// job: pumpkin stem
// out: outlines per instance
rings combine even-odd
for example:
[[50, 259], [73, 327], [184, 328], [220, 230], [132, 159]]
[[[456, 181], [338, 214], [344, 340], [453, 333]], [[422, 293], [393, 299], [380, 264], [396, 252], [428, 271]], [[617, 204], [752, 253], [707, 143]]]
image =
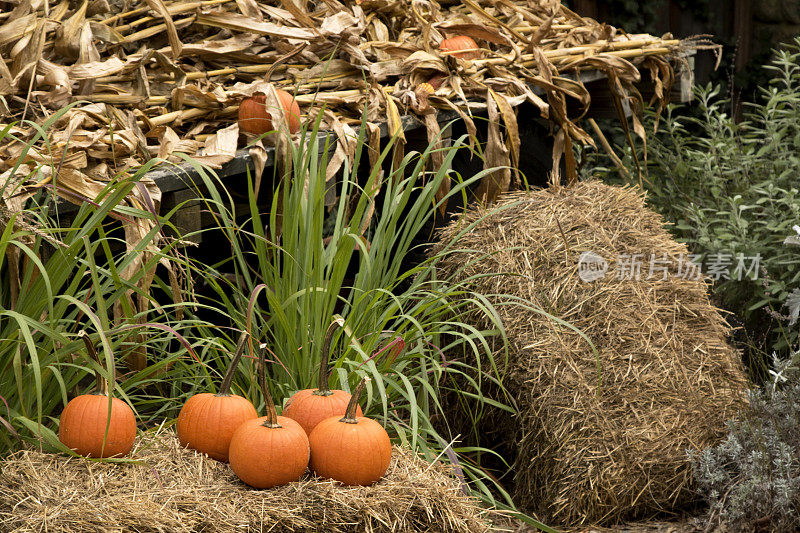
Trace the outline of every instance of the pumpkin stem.
[[248, 335], [247, 331], [243, 331], [240, 337], [234, 354], [230, 364], [229, 365], [220, 387], [219, 391], [216, 396], [228, 396], [236, 369], [243, 353]]
[[266, 372], [266, 367], [267, 361], [266, 357], [267, 349], [265, 345], [260, 352], [260, 361], [259, 376], [260, 384], [265, 401], [266, 412], [266, 419], [262, 426], [272, 429], [282, 428], [277, 419], [278, 418], [277, 411], [274, 402], [267, 385]]
[[346, 409], [344, 417], [339, 421], [341, 422], [351, 424], [357, 424], [358, 422], [355, 415], [359, 400], [367, 382], [371, 380], [368, 376], [364, 376], [358, 384], [351, 397]]
[[[85, 330], [81, 330], [78, 334], [78, 337], [82, 339], [87, 349], [87, 351], [91, 359], [95, 361], [103, 368], [103, 363], [98, 354], [94, 346]], [[98, 392], [103, 395], [108, 395], [109, 385], [99, 372], [95, 370], [96, 387]]]
[[330, 348], [334, 334], [337, 328], [344, 328], [344, 319], [338, 316], [330, 325], [327, 330], [325, 336], [321, 352], [321, 361], [319, 373], [318, 389], [311, 393], [321, 396], [329, 396], [333, 394], [329, 387], [329, 366]]

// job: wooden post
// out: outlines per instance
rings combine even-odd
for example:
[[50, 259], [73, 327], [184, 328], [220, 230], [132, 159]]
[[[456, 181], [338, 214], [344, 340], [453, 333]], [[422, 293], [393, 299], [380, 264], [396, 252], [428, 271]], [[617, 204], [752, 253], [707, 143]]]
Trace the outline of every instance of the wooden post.
[[598, 11], [597, 0], [576, 0], [574, 4], [574, 11], [578, 14], [583, 17], [589, 17], [597, 20]]
[[737, 39], [738, 48], [735, 60], [735, 68], [738, 73], [746, 64], [750, 58], [751, 54], [752, 24], [752, 0], [734, 0], [734, 34]]

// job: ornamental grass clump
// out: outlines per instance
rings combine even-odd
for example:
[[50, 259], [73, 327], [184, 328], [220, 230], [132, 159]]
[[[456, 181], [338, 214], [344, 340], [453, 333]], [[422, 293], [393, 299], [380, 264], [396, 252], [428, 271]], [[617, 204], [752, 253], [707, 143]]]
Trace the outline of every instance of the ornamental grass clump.
[[[463, 179], [450, 169], [459, 151], [469, 149], [464, 136], [445, 148], [433, 143], [420, 152], [409, 152], [396, 161], [397, 136], [384, 141], [364, 123], [356, 135], [347, 138], [356, 154], [352, 168], [346, 164], [333, 196], [327, 171], [339, 148], [320, 132], [320, 122], [307, 121], [301, 133], [303, 142], [289, 144], [284, 160], [277, 156], [272, 191], [265, 191], [266, 183], [251, 175], [240, 193], [247, 199], [234, 201], [213, 171], [195, 163], [198, 179], [208, 191], [202, 206], [218, 220], [219, 236], [231, 250], [216, 261], [192, 265], [192, 275], [205, 285], [204, 308], [227, 320], [234, 330], [246, 331], [269, 346], [268, 386], [274, 398], [292, 397], [282, 414], [308, 426], [305, 416], [296, 414], [307, 402], [327, 404], [325, 389], [344, 391], [327, 397], [347, 395], [365, 375], [372, 378], [373, 417], [393, 438], [429, 461], [447, 462], [466, 491], [473, 490], [492, 504], [512, 504], [509, 498], [474, 458], [475, 448], [460, 446], [456, 431], [435, 426], [435, 420], [449, 420], [439, 399], [451, 382], [447, 376], [473, 371], [482, 376], [455, 393], [482, 399], [481, 386], [496, 381], [500, 370], [490, 346], [490, 338], [502, 345], [502, 328], [495, 326], [479, 330], [460, 320], [462, 310], [481, 305], [490, 322], [495, 315], [487, 302], [464, 299], [463, 280], [452, 281], [436, 274], [435, 259], [411, 264], [409, 257], [422, 257], [432, 223], [448, 200], [459, 200], [486, 175], [482, 172]], [[184, 387], [205, 388], [209, 375], [201, 365], [192, 365], [183, 381]], [[449, 361], [444, 354], [450, 347], [463, 347], [468, 356], [462, 361]], [[218, 339], [218, 328], [197, 326], [197, 337]], [[257, 388], [253, 371], [241, 373], [242, 383]]]
[[[119, 160], [119, 170], [101, 187], [84, 187], [68, 178], [71, 172], [64, 160], [64, 150], [76, 148], [67, 140], [56, 141], [62, 131], [55, 126], [75, 105], [57, 111], [39, 123], [11, 121], [0, 130], [0, 147], [16, 146], [19, 154], [0, 175], [0, 369], [0, 404], [0, 455], [20, 446], [20, 439], [53, 451], [67, 451], [54, 430], [56, 420], [72, 394], [83, 391], [98, 367], [76, 355], [87, 350], [74, 333], [82, 328], [92, 331], [93, 342], [102, 346], [103, 366], [110, 375], [115, 365], [121, 370], [107, 384], [117, 401], [129, 404], [141, 422], [173, 408], [173, 402], [182, 400], [186, 362], [198, 357], [186, 336], [188, 322], [182, 318], [192, 304], [183, 300], [189, 289], [177, 259], [181, 239], [166, 239], [164, 229], [173, 227], [172, 212], [156, 218], [161, 192], [144, 176], [155, 163], [155, 158], [134, 171]], [[32, 146], [37, 143], [63, 146], [62, 151], [38, 153]], [[36, 131], [26, 144], [18, 134], [18, 127]], [[56, 190], [65, 194], [74, 207], [56, 198]]]

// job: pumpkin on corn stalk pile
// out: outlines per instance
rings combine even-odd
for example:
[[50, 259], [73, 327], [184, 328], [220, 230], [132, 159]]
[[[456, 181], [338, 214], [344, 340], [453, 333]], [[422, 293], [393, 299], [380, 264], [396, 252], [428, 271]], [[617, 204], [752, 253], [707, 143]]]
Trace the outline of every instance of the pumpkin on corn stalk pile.
[[[97, 389], [94, 393], [77, 396], [66, 405], [60, 417], [58, 437], [63, 444], [80, 455], [97, 458], [120, 457], [128, 454], [133, 446], [137, 430], [135, 417], [131, 408], [121, 400], [110, 396], [111, 384], [103, 378], [99, 372], [95, 371]], [[85, 343], [89, 356], [102, 367], [102, 363], [93, 345], [85, 331], [81, 331], [78, 335]]]
[[[572, 159], [573, 144], [594, 145], [594, 139], [581, 125], [592, 99], [586, 86], [566, 77], [589, 69], [605, 72], [614, 83], [614, 104], [628, 104], [638, 122], [643, 106], [637, 85], [647, 70], [655, 78], [657, 114], [664, 110], [684, 52], [714, 46], [701, 37], [681, 41], [645, 35], [633, 35], [590, 18], [578, 16], [560, 2], [502, 1], [444, 2], [420, 16], [415, 0], [394, 1], [388, 9], [384, 2], [329, 2], [313, 0], [281, 13], [278, 25], [264, 20], [266, 7], [253, 8], [259, 2], [215, 0], [195, 14], [192, 2], [174, 2], [160, 16], [142, 16], [155, 5], [149, 0], [94, 3], [110, 7], [108, 14], [85, 9], [84, 2], [63, 2], [50, 14], [50, 2], [10, 2], [25, 7], [25, 15], [0, 13], [0, 54], [14, 59], [8, 75], [0, 61], [0, 92], [7, 95], [6, 114], [55, 127], [49, 137], [36, 128], [14, 127], [17, 141], [32, 144], [30, 155], [20, 155], [17, 143], [0, 144], [0, 175], [7, 171], [31, 176], [24, 187], [39, 188], [33, 162], [41, 160], [52, 142], [65, 144], [61, 173], [68, 177], [53, 192], [67, 199], [86, 196], [91, 200], [115, 174], [120, 158], [142, 166], [157, 146], [159, 158], [180, 164], [185, 154], [216, 166], [229, 162], [243, 145], [236, 131], [251, 131], [248, 119], [243, 125], [228, 124], [244, 99], [253, 97], [263, 119], [269, 119], [263, 106], [281, 106], [281, 96], [272, 97], [272, 82], [284, 88], [294, 87], [295, 98], [304, 104], [318, 103], [326, 107], [312, 112], [322, 131], [340, 132], [366, 119], [371, 130], [387, 122], [392, 136], [401, 128], [400, 112], [410, 111], [425, 119], [428, 139], [439, 137], [437, 114], [443, 106], [458, 112], [470, 133], [477, 129], [472, 112], [486, 109], [490, 115], [484, 196], [491, 202], [522, 178], [495, 168], [519, 167], [520, 136], [516, 112], [527, 101], [558, 128], [552, 169], [556, 177], [565, 171], [567, 183], [577, 183], [577, 166]], [[437, 106], [413, 105], [408, 91], [434, 70], [451, 79], [438, 93]], [[87, 63], [82, 32], [90, 22], [94, 36], [113, 34], [115, 43], [92, 47], [93, 60]], [[338, 132], [340, 150], [326, 171], [331, 175], [356, 156]], [[46, 74], [24, 82], [29, 65], [46, 60]], [[88, 103], [70, 108], [54, 123], [60, 110], [78, 95]], [[288, 129], [295, 132], [300, 123], [293, 105], [288, 111]], [[582, 103], [580, 113], [553, 112], [563, 108], [568, 100]], [[255, 119], [259, 134], [277, 125]], [[283, 161], [289, 144], [277, 146], [276, 161]], [[432, 39], [447, 37], [432, 54]], [[103, 128], [122, 132], [110, 141]], [[135, 188], [127, 200], [140, 202]], [[162, 53], [166, 38], [172, 55]], [[533, 93], [533, 87], [546, 93], [545, 99]], [[397, 143], [398, 158], [403, 152], [402, 143]]]
[[[238, 121], [240, 130], [256, 135], [261, 135], [274, 130], [272, 118], [267, 106], [266, 96], [262, 94], [257, 94], [242, 101], [238, 111]], [[281, 89], [274, 89], [286, 117], [290, 133], [296, 133], [300, 128], [300, 109], [293, 95]]]
[[236, 431], [231, 439], [229, 453], [230, 465], [235, 474], [246, 484], [260, 489], [283, 485], [299, 479], [308, 467], [310, 449], [307, 435], [301, 426], [290, 418], [277, 415], [276, 408], [266, 383], [266, 348], [262, 348], [259, 374], [260, 382], [264, 397], [267, 416], [246, 421]]
[[478, 45], [470, 36], [460, 35], [442, 40], [439, 46], [439, 51], [455, 58], [469, 60], [481, 59], [482, 54]]
[[[351, 395], [342, 390], [330, 390], [329, 385], [329, 362], [331, 341], [336, 329], [344, 326], [344, 320], [340, 317], [331, 323], [326, 333], [321, 352], [321, 362], [319, 372], [318, 388], [301, 390], [295, 393], [288, 401], [283, 411], [283, 415], [297, 421], [309, 436], [319, 422], [334, 416], [340, 417], [344, 415], [346, 408], [351, 399]], [[358, 406], [358, 416], [364, 415]]]
[[369, 378], [365, 376], [359, 383], [346, 410], [344, 417], [332, 417], [320, 422], [312, 432], [309, 438], [311, 449], [311, 468], [318, 476], [330, 478], [348, 485], [370, 485], [376, 482], [386, 473], [391, 459], [391, 442], [385, 429], [376, 421], [366, 417], [357, 417], [355, 413], [359, 398]]
[[227, 462], [229, 444], [236, 429], [245, 421], [257, 418], [258, 414], [250, 401], [243, 397], [229, 393], [233, 377], [245, 347], [247, 334], [243, 333], [239, 340], [235, 353], [224, 377], [218, 393], [200, 393], [189, 398], [180, 411], [177, 423], [177, 433], [181, 445], [201, 452], [216, 460]]

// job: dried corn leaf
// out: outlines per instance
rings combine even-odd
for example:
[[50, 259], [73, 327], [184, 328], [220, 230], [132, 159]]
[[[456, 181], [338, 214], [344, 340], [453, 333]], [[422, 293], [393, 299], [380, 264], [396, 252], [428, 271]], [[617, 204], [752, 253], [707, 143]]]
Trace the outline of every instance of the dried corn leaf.
[[498, 107], [494, 98], [487, 92], [486, 102], [488, 113], [488, 136], [484, 154], [485, 158], [484, 169], [495, 169], [486, 178], [482, 180], [476, 192], [477, 197], [485, 204], [495, 203], [500, 194], [507, 191], [511, 182], [511, 176], [509, 151], [504, 142], [500, 129]]
[[27, 15], [15, 18], [9, 17], [8, 21], [0, 27], [0, 47], [10, 43], [20, 41], [24, 36], [33, 32], [39, 20], [34, 12]]
[[519, 130], [515, 113], [505, 97], [499, 94], [490, 88], [489, 93], [494, 101], [497, 105], [505, 126], [505, 135], [506, 143], [510, 156], [511, 165], [514, 171], [515, 183], [519, 183], [519, 157], [521, 142], [519, 134]]
[[62, 56], [73, 58], [77, 58], [81, 49], [79, 45], [81, 31], [84, 25], [86, 12], [88, 5], [88, 0], [84, 0], [77, 11], [58, 28], [54, 45], [56, 53]]
[[307, 29], [282, 26], [268, 22], [263, 22], [247, 17], [240, 15], [228, 13], [221, 14], [202, 14], [198, 16], [195, 22], [200, 25], [204, 25], [236, 31], [253, 33], [275, 37], [288, 39], [309, 40], [313, 39], [315, 35], [313, 31]]
[[124, 64], [122, 60], [116, 57], [112, 57], [106, 60], [95, 61], [82, 64], [77, 64], [70, 68], [68, 74], [70, 78], [74, 80], [89, 79], [94, 79], [114, 74], [122, 71]]
[[177, 134], [169, 127], [165, 127], [161, 137], [159, 140], [159, 145], [157, 157], [161, 159], [167, 160], [171, 154], [172, 154], [180, 140]]
[[213, 168], [221, 168], [222, 165], [235, 157], [238, 143], [239, 130], [237, 122], [219, 131], [207, 139], [203, 148], [200, 153], [195, 159], [201, 163], [206, 164]]
[[261, 22], [263, 21], [263, 16], [257, 2], [254, 0], [236, 0], [236, 3], [241, 13], [245, 16]]
[[303, 3], [299, 6], [292, 0], [281, 0], [281, 4], [296, 20], [300, 25], [311, 28], [315, 26], [315, 22], [303, 8]]
[[[442, 134], [438, 121], [433, 113], [429, 113], [424, 116], [428, 143], [432, 148], [429, 161], [431, 171], [435, 173], [438, 169], [442, 168], [444, 161]], [[450, 190], [451, 183], [449, 173], [443, 179], [441, 184], [435, 194], [435, 199], [437, 203], [445, 199]], [[440, 213], [443, 217], [446, 215], [447, 201], [445, 200], [439, 206]]]
[[182, 46], [182, 56], [187, 57], [185, 56], [212, 54], [223, 56], [229, 56], [236, 53], [245, 51], [252, 47], [256, 37], [255, 35], [245, 34], [238, 34], [229, 38], [220, 40], [205, 40], [198, 43], [187, 43]]
[[1, 53], [0, 56], [0, 95], [12, 94], [14, 90], [14, 85], [13, 87], [14, 80], [12, 75]]
[[164, 21], [173, 56], [175, 59], [181, 56], [182, 43], [178, 35], [176, 26], [163, 0], [145, 0], [148, 6], [160, 16]]
[[382, 91], [385, 102], [387, 113], [387, 120], [390, 138], [394, 139], [393, 156], [393, 168], [399, 168], [400, 163], [404, 156], [404, 149], [406, 141], [401, 118], [398, 108], [392, 97], [384, 87]]

